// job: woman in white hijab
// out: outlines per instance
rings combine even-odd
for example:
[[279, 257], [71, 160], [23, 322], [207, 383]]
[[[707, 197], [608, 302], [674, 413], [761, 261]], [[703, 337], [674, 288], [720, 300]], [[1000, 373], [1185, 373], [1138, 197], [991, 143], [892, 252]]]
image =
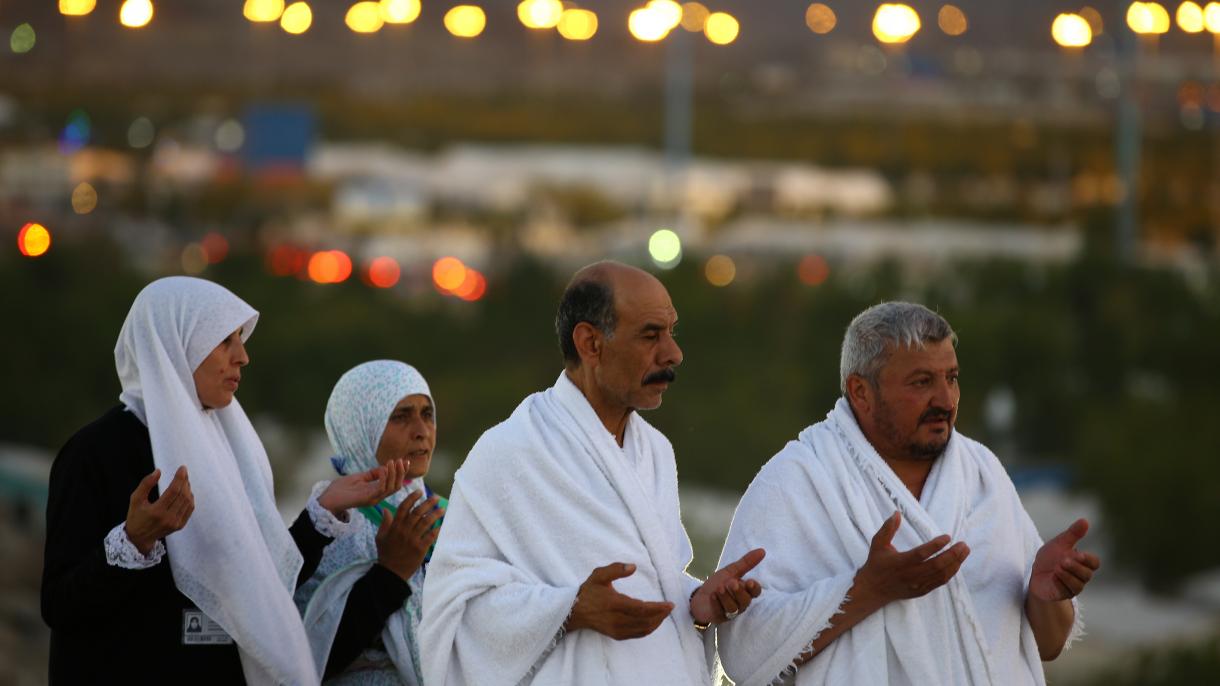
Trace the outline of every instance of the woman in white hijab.
[[377, 502], [401, 483], [406, 467], [400, 462], [319, 485], [291, 529], [286, 528], [275, 507], [271, 470], [263, 447], [234, 394], [248, 360], [245, 347], [259, 314], [222, 286], [195, 278], [171, 277], [153, 282], [137, 296], [122, 328], [114, 355], [122, 387], [119, 405], [69, 439], [53, 465], [50, 481], [42, 597], [43, 617], [51, 628], [50, 683], [190, 683], [317, 684], [319, 679], [291, 594], [299, 582], [309, 577], [330, 539], [346, 530], [347, 509]]
[[428, 384], [413, 367], [398, 361], [381, 360], [364, 363], [346, 372], [336, 384], [326, 407], [325, 426], [335, 453], [331, 463], [340, 475], [365, 471], [398, 459], [409, 461], [406, 484], [376, 508], [360, 508], [352, 524], [354, 532], [328, 548], [314, 576], [296, 593], [319, 670], [330, 685], [421, 685], [418, 635], [426, 564], [447, 500], [431, 493], [424, 484], [436, 438], [435, 408]]

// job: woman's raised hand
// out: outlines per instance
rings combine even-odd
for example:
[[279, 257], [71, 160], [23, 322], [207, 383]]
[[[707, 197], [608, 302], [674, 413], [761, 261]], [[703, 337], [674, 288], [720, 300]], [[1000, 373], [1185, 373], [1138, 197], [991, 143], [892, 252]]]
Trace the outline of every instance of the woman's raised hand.
[[383, 509], [383, 518], [376, 536], [376, 543], [379, 557], [378, 562], [404, 580], [408, 580], [422, 564], [428, 551], [439, 535], [439, 528], [433, 529], [434, 523], [444, 515], [444, 509], [437, 507], [439, 500], [437, 496], [433, 496], [419, 503], [423, 494], [417, 491], [409, 494], [397, 508], [397, 515]]
[[402, 459], [396, 459], [364, 472], [343, 476], [334, 480], [318, 498], [320, 505], [341, 519], [345, 519], [344, 513], [347, 509], [375, 505], [399, 490], [403, 485], [410, 462]]

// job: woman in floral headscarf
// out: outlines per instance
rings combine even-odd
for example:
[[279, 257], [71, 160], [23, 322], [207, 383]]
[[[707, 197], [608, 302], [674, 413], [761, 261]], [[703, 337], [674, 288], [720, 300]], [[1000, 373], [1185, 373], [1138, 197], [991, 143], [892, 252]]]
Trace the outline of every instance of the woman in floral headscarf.
[[435, 406], [427, 382], [412, 366], [397, 361], [382, 360], [363, 363], [345, 373], [336, 384], [326, 407], [325, 427], [336, 456], [330, 459], [339, 475], [361, 472], [399, 458], [408, 463], [403, 487], [376, 507], [361, 508], [350, 533], [328, 548], [314, 576], [299, 589], [296, 598], [305, 615], [305, 624], [318, 670], [330, 684], [403, 684], [421, 686], [417, 635], [422, 604], [422, 589], [430, 550], [438, 534], [446, 500], [431, 493], [424, 485], [436, 439]]

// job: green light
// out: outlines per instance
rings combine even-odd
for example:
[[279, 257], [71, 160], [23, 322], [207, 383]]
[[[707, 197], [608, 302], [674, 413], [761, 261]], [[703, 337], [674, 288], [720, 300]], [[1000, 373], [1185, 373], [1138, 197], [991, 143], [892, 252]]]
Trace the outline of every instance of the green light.
[[32, 26], [28, 23], [23, 23], [15, 28], [11, 35], [10, 42], [10, 46], [13, 53], [21, 54], [29, 52], [34, 47], [36, 40], [35, 32]]

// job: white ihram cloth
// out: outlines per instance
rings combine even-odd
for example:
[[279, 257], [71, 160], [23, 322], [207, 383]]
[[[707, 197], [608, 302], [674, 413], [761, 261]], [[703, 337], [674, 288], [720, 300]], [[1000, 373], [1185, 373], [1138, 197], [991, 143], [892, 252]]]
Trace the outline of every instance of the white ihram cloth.
[[136, 298], [122, 328], [114, 354], [122, 388], [120, 401], [148, 427], [161, 492], [168, 488], [179, 466], [186, 465], [196, 509], [183, 529], [165, 537], [175, 586], [236, 641], [246, 679], [250, 684], [310, 684], [319, 681], [306, 636], [291, 595], [303, 560], [275, 505], [271, 469], [263, 446], [236, 398], [225, 408], [210, 410], [202, 408], [193, 380], [193, 371], [227, 337], [241, 327], [243, 341], [250, 336], [259, 314], [230, 291], [212, 282], [188, 277], [167, 277], [147, 285]]
[[[864, 437], [846, 400], [841, 398], [825, 420], [808, 428], [763, 467], [749, 487], [734, 516], [720, 564], [737, 559], [751, 548], [764, 547], [768, 554], [753, 574], [766, 590], [739, 618], [719, 628], [719, 656], [728, 675], [740, 686], [786, 681], [798, 684], [983, 685], [1045, 684], [1038, 650], [1023, 608], [1032, 562], [1042, 543], [1002, 465], [988, 448], [955, 432], [942, 456], [936, 460], [918, 501]], [[949, 583], [919, 598], [892, 602], [842, 634], [792, 676], [792, 664], [837, 613], [858, 569], [867, 559], [872, 537], [894, 510], [902, 513], [902, 523], [892, 542], [902, 552], [943, 534], [966, 542], [972, 552]]]
[[[579, 389], [563, 373], [551, 389], [528, 396], [507, 420], [483, 434], [456, 475], [445, 523], [425, 581], [422, 629], [424, 680], [428, 686], [540, 684], [593, 686], [616, 684], [710, 685], [708, 653], [689, 613], [689, 595], [700, 583], [683, 572], [693, 553], [680, 520], [676, 469], [672, 447], [665, 437], [634, 413], [628, 419], [623, 449], [607, 431]], [[643, 638], [617, 641], [591, 630], [572, 631], [557, 639], [581, 585], [595, 568], [616, 562], [636, 564], [635, 574], [613, 582], [619, 592], [644, 601], [670, 601], [676, 607], [656, 631]]]

